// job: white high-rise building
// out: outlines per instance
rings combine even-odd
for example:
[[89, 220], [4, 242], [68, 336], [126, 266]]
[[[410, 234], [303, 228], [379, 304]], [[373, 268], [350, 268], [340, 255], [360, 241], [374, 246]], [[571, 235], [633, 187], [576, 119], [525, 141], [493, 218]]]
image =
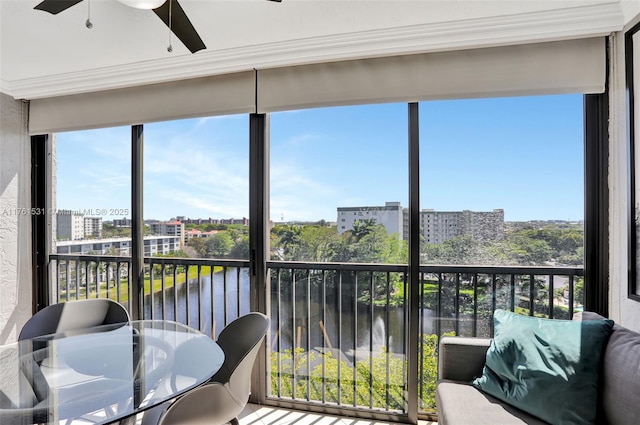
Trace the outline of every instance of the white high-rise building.
[[384, 206], [343, 207], [337, 208], [337, 221], [338, 233], [341, 234], [354, 228], [353, 226], [356, 221], [370, 220], [374, 220], [376, 224], [382, 224], [386, 229], [388, 234], [396, 234], [401, 238], [403, 235], [403, 209], [400, 202], [386, 202]]
[[66, 210], [59, 210], [56, 215], [57, 235], [57, 239], [64, 240], [80, 240], [84, 238], [85, 234], [85, 228], [84, 215], [78, 211]]
[[[504, 209], [494, 209], [493, 211], [479, 212], [467, 210], [459, 211], [436, 211], [432, 209], [422, 209], [420, 213], [420, 227], [425, 243], [440, 243], [461, 235], [468, 235], [477, 240], [498, 240], [504, 238]], [[339, 234], [352, 230], [356, 221], [371, 219], [377, 224], [382, 224], [389, 234], [396, 234], [408, 241], [409, 224], [408, 219], [408, 209], [402, 207], [400, 202], [386, 202], [384, 206], [342, 207], [337, 208], [337, 225]]]
[[461, 223], [462, 212], [447, 211], [421, 210], [420, 215], [420, 221], [422, 234], [426, 243], [441, 243], [447, 240], [463, 234], [463, 229]]
[[85, 237], [92, 237], [98, 239], [102, 237], [102, 217], [84, 217], [84, 233]]
[[[425, 243], [437, 244], [461, 235], [468, 235], [477, 240], [485, 241], [490, 240], [501, 240], [504, 236], [504, 209], [498, 209], [480, 212], [467, 210], [459, 211], [436, 211], [432, 209], [425, 209], [420, 212], [420, 227]], [[404, 231], [403, 239], [408, 240], [408, 225], [406, 225]], [[408, 212], [405, 208], [405, 225], [408, 221]]]

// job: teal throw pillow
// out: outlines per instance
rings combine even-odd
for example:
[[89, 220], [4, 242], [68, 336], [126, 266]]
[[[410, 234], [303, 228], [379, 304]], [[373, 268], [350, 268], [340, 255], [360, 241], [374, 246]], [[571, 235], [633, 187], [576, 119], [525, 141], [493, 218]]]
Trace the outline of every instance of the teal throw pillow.
[[494, 314], [494, 339], [487, 353], [482, 376], [473, 380], [472, 385], [497, 398], [528, 413], [552, 424], [594, 424], [596, 419], [600, 362], [606, 344], [612, 329], [613, 321], [608, 319], [585, 321], [554, 320], [525, 316], [502, 310], [496, 310]]

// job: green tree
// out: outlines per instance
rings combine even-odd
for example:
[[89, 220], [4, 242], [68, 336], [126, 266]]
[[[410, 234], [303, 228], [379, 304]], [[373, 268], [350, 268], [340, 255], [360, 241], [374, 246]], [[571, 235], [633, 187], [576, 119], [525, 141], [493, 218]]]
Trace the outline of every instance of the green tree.
[[299, 238], [297, 257], [291, 260], [317, 262], [325, 262], [330, 260], [331, 254], [331, 247], [339, 238], [335, 227], [329, 227], [317, 225], [307, 226], [302, 227]]
[[449, 239], [440, 244], [423, 244], [421, 250], [422, 262], [426, 264], [486, 264], [490, 263], [495, 264], [494, 258], [497, 254], [488, 249], [477, 240], [468, 235], [461, 235], [456, 237]]
[[301, 241], [302, 227], [294, 225], [281, 225], [273, 228], [272, 233], [277, 236], [275, 242], [273, 245], [273, 253], [278, 260], [292, 260], [297, 259], [297, 254]]
[[206, 254], [211, 257], [218, 258], [227, 258], [234, 244], [233, 240], [229, 233], [225, 231], [221, 231], [207, 238], [205, 243], [207, 248]]
[[204, 238], [196, 237], [194, 237], [188, 241], [186, 245], [194, 250], [198, 258], [199, 257], [203, 257], [206, 255], [207, 251], [207, 245]]
[[363, 219], [353, 222], [353, 228], [351, 232], [355, 237], [357, 242], [361, 239], [372, 232], [376, 225], [375, 219]]
[[547, 241], [543, 239], [534, 238], [527, 236], [527, 232], [518, 232], [508, 236], [496, 246], [501, 252], [515, 264], [524, 265], [540, 265], [552, 259], [552, 251]]
[[102, 237], [104, 238], [131, 237], [131, 228], [116, 227], [109, 223], [103, 223], [102, 233]]
[[[294, 397], [301, 399], [308, 398], [313, 401], [325, 401], [335, 403], [363, 405], [368, 406], [371, 400], [372, 408], [405, 410], [406, 361], [404, 357], [388, 352], [384, 346], [381, 352], [373, 354], [371, 359], [367, 358], [357, 361], [352, 366], [344, 358], [338, 359], [330, 350], [323, 353], [313, 351], [308, 352], [301, 348], [289, 349], [271, 353], [271, 391], [283, 397]], [[435, 392], [437, 381], [438, 336], [423, 334], [420, 341], [421, 362], [419, 366], [420, 380], [420, 407], [427, 411], [435, 410]], [[454, 335], [452, 331], [444, 335]]]
[[229, 254], [229, 258], [238, 259], [249, 259], [249, 236], [245, 235], [235, 242]]

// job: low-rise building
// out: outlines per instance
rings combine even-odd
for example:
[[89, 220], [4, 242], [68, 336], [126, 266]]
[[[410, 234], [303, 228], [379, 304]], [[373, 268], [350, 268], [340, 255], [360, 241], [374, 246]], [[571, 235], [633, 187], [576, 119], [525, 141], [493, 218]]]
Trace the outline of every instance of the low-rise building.
[[125, 228], [130, 228], [131, 226], [131, 219], [125, 218], [121, 219], [116, 219], [112, 220], [112, 224], [114, 227]]
[[[92, 239], [60, 241], [56, 242], [56, 249], [58, 254], [75, 254], [80, 255], [85, 254], [116, 255], [129, 256], [131, 253], [131, 238], [106, 238], [104, 239]], [[181, 249], [180, 240], [177, 236], [144, 236], [144, 256], [153, 256], [159, 254], [167, 254]]]
[[175, 236], [179, 238], [181, 247], [184, 246], [185, 238], [185, 229], [184, 224], [180, 221], [175, 220], [173, 221], [159, 222], [149, 223], [151, 231], [154, 235], [161, 236]]

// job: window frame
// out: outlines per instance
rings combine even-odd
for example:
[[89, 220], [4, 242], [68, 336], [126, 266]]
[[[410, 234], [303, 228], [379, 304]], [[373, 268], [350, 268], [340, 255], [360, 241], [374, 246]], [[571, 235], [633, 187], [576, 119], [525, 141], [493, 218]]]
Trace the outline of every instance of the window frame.
[[629, 156], [628, 161], [629, 203], [628, 209], [628, 282], [627, 295], [629, 299], [640, 302], [640, 286], [638, 268], [639, 252], [638, 241], [639, 243], [638, 232], [640, 228], [640, 223], [638, 219], [640, 212], [636, 207], [636, 202], [640, 196], [637, 192], [640, 188], [640, 182], [637, 181], [640, 176], [636, 171], [636, 154], [635, 107], [636, 97], [634, 92], [636, 88], [634, 73], [634, 35], [640, 32], [640, 22], [625, 33], [625, 58], [626, 88], [626, 120], [628, 124], [627, 139]]
[[[608, 190], [607, 186], [608, 166], [608, 96], [606, 92], [598, 95], [584, 95], [585, 199], [585, 308], [606, 315], [608, 307]], [[267, 295], [270, 291], [267, 264], [269, 249], [269, 186], [269, 114], [250, 114], [249, 128], [250, 146], [250, 259], [251, 287], [256, 288], [251, 300], [251, 310], [266, 312], [269, 308]], [[409, 176], [409, 249], [410, 257], [408, 267], [409, 298], [408, 383], [408, 419], [415, 423], [419, 414], [417, 400], [417, 351], [419, 263], [419, 230], [420, 226], [419, 207], [419, 120], [418, 103], [407, 103], [409, 130], [407, 138], [409, 157], [407, 161]], [[39, 251], [39, 246], [47, 245], [51, 237], [49, 232], [33, 232], [34, 295], [34, 312], [49, 304], [49, 291], [47, 277], [48, 253]], [[48, 187], [50, 183], [46, 172], [38, 171], [39, 163], [38, 155], [46, 152], [50, 135], [32, 137], [32, 157], [34, 161], [32, 172], [32, 205], [46, 207]], [[132, 166], [132, 187], [137, 184], [142, 173], [141, 142], [143, 126], [132, 126]], [[266, 357], [262, 354], [253, 375], [253, 401], [265, 402], [268, 364]], [[131, 250], [140, 250], [138, 269], [142, 266], [143, 250], [141, 225], [131, 234], [138, 233], [138, 242], [132, 238]], [[32, 215], [34, 229], [47, 229], [46, 215]], [[132, 227], [136, 217], [142, 224], [142, 210], [137, 211], [132, 204]], [[141, 204], [141, 194], [132, 189], [132, 199], [139, 199]], [[43, 153], [33, 147], [38, 142], [46, 147]]]

